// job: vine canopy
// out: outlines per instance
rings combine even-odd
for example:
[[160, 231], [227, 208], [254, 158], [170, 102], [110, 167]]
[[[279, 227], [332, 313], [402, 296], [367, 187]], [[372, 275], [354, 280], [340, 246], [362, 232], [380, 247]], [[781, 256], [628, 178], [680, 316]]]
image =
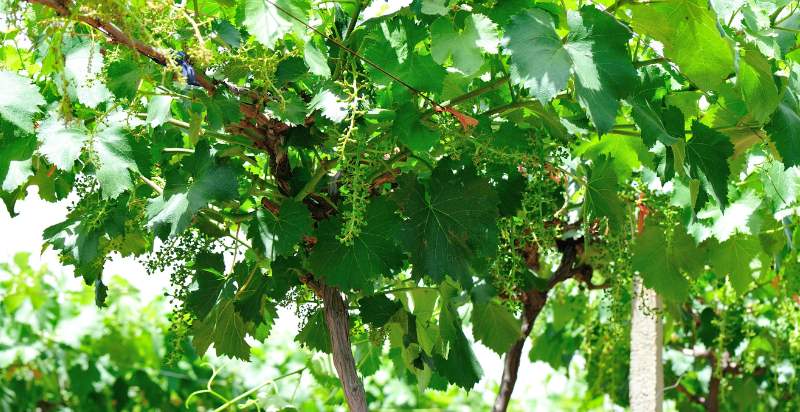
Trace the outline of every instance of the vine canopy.
[[[311, 2], [307, 0], [87, 0], [5, 0], [0, 67], [0, 195], [11, 215], [32, 186], [45, 201], [73, 200], [66, 220], [45, 230], [44, 239], [104, 300], [103, 265], [114, 254], [160, 260], [154, 267], [176, 266], [171, 292], [196, 349], [248, 359], [247, 337], [266, 339], [278, 306], [296, 305], [308, 316], [296, 340], [317, 351], [336, 352], [331, 322], [318, 302], [331, 287], [348, 297], [351, 334], [368, 337], [355, 346], [361, 375], [368, 376], [386, 340], [395, 365], [423, 388], [472, 387], [483, 375], [467, 334], [501, 354], [526, 334], [517, 315], [530, 291], [547, 291], [569, 277], [591, 288], [601, 285], [623, 287], [635, 271], [675, 309], [698, 292], [698, 279], [708, 275], [740, 294], [776, 276], [797, 274], [798, 195], [800, 150], [800, 76], [797, 3], [788, 1], [501, 1]], [[789, 281], [785, 288], [800, 292], [800, 283]]]

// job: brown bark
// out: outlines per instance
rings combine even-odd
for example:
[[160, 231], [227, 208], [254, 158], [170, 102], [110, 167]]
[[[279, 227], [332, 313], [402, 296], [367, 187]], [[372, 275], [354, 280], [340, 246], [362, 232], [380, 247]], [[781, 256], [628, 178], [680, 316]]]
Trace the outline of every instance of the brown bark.
[[[524, 343], [531, 332], [537, 318], [546, 303], [549, 291], [565, 280], [577, 275], [579, 278], [588, 280], [591, 276], [591, 269], [587, 266], [574, 267], [582, 239], [572, 239], [559, 242], [558, 246], [562, 254], [562, 260], [556, 271], [550, 279], [545, 290], [532, 289], [524, 293], [521, 297], [523, 304], [522, 322], [521, 331], [522, 335], [509, 350], [506, 354], [503, 373], [498, 394], [492, 409], [493, 412], [506, 412], [517, 379]], [[523, 249], [523, 254], [538, 255], [538, 250]], [[529, 265], [538, 265], [538, 257], [530, 260]]]
[[367, 412], [367, 407], [365, 393], [362, 383], [357, 373], [349, 335], [349, 325], [347, 307], [341, 293], [338, 289], [325, 285], [320, 285], [320, 291], [323, 299], [325, 320], [329, 330], [334, 363], [350, 410], [354, 412]]
[[499, 412], [507, 410], [518, 375], [518, 371], [521, 359], [522, 352], [525, 342], [531, 331], [538, 315], [546, 302], [547, 296], [547, 292], [535, 291], [529, 291], [526, 295], [522, 317], [522, 324], [521, 329], [522, 335], [514, 344], [506, 354], [503, 373], [499, 392], [493, 407], [493, 412]]
[[709, 357], [709, 363], [711, 367], [711, 376], [709, 382], [709, 393], [705, 400], [704, 405], [707, 412], [718, 412], [720, 402], [719, 398], [721, 381], [717, 371], [718, 365], [718, 361], [716, 355], [712, 352]]

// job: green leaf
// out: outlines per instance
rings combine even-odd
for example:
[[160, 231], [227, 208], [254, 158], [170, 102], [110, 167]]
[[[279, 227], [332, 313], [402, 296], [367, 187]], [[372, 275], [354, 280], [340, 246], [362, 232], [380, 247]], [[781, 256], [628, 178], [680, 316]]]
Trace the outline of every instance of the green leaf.
[[633, 98], [628, 101], [632, 107], [631, 114], [635, 122], [641, 131], [642, 139], [648, 147], [652, 147], [658, 141], [667, 146], [676, 143], [684, 137], [684, 119], [681, 111], [674, 107], [670, 107], [664, 110], [647, 100], [639, 98]]
[[232, 47], [236, 48], [240, 47], [242, 40], [242, 36], [239, 30], [226, 20], [216, 20], [212, 23], [212, 27], [217, 35], [226, 43]]
[[328, 65], [326, 56], [311, 40], [305, 44], [304, 51], [304, 60], [309, 69], [312, 73], [325, 78], [329, 78], [331, 75], [330, 67]]
[[382, 343], [377, 345], [369, 341], [355, 344], [356, 348], [355, 353], [355, 362], [358, 367], [359, 374], [363, 377], [373, 376], [380, 369], [383, 356], [383, 347]]
[[430, 128], [421, 122], [421, 114], [417, 108], [416, 104], [408, 103], [395, 110], [395, 119], [393, 125], [392, 132], [397, 136], [401, 143], [415, 152], [426, 152], [432, 148], [440, 139], [440, 134], [437, 129]]
[[673, 256], [669, 247], [663, 231], [657, 226], [649, 223], [641, 235], [639, 235], [633, 248], [632, 268], [640, 273], [645, 286], [654, 290], [665, 298], [677, 302], [682, 302], [689, 296], [689, 283], [683, 276], [676, 261], [683, 258], [682, 256]]
[[72, 98], [76, 98], [81, 103], [92, 109], [96, 108], [101, 104], [111, 99], [112, 94], [101, 80], [103, 76], [104, 58], [100, 51], [101, 45], [86, 41], [82, 41], [75, 44], [72, 48], [65, 52], [65, 75], [69, 83], [69, 93]]
[[287, 199], [281, 205], [278, 216], [273, 215], [269, 210], [260, 207], [256, 214], [255, 224], [251, 225], [249, 236], [254, 239], [254, 246], [260, 249], [268, 259], [273, 260], [279, 256], [289, 255], [293, 250], [295, 245], [302, 240], [303, 236], [311, 233], [313, 222], [308, 208], [301, 202], [291, 199]]
[[348, 108], [348, 104], [331, 91], [326, 89], [320, 92], [312, 98], [308, 105], [308, 113], [312, 113], [316, 110], [321, 110], [321, 115], [335, 123], [342, 122], [347, 116], [349, 112]]
[[272, 99], [266, 106], [281, 120], [297, 125], [304, 123], [306, 116], [306, 104], [298, 94], [291, 90], [283, 93], [282, 99]]
[[113, 124], [109, 126], [103, 126], [94, 136], [92, 146], [97, 157], [98, 162], [96, 175], [104, 198], [114, 199], [122, 193], [133, 188], [133, 182], [131, 178], [131, 171], [138, 173], [138, 167], [135, 161], [130, 138], [120, 124]]
[[579, 103], [587, 110], [589, 116], [600, 134], [608, 132], [614, 126], [619, 105], [619, 99], [625, 97], [631, 93], [637, 77], [628, 53], [627, 44], [631, 36], [630, 31], [610, 15], [598, 10], [593, 6], [583, 6], [579, 13], [568, 13], [568, 21], [571, 32], [565, 47], [571, 58], [576, 78], [576, 90]]
[[26, 182], [29, 177], [33, 176], [32, 162], [30, 158], [25, 160], [17, 161], [13, 160], [9, 162], [5, 177], [2, 182], [2, 186], [0, 187], [3, 191], [10, 192], [15, 190]]
[[575, 85], [579, 103], [584, 107], [599, 133], [604, 133], [610, 130], [614, 124], [619, 106], [619, 99], [629, 95], [637, 78], [627, 50], [627, 42], [632, 34], [615, 19], [591, 6], [584, 6], [579, 13], [572, 12], [568, 13], [568, 23], [571, 31], [564, 41], [557, 35], [551, 15], [538, 8], [514, 17], [510, 26], [506, 29], [507, 49], [511, 55], [511, 80], [526, 87], [544, 104], [566, 87], [570, 71], [574, 71], [576, 78]]
[[408, 219], [403, 223], [403, 238], [410, 255], [414, 273], [418, 276], [427, 275], [440, 283], [448, 275], [466, 287], [471, 287], [473, 275], [480, 273], [486, 266], [486, 259], [493, 255], [497, 237], [498, 197], [488, 182], [469, 167], [464, 168], [447, 161], [441, 161], [430, 178], [428, 190], [412, 176], [402, 178], [397, 198]]
[[652, 157], [640, 138], [633, 136], [610, 134], [612, 135], [596, 136], [590, 140], [582, 143], [575, 149], [575, 154], [598, 161], [605, 157], [612, 162], [614, 171], [618, 178], [622, 181], [629, 179], [634, 171], [638, 169], [642, 164], [642, 162], [649, 163]]
[[532, 9], [513, 17], [509, 26], [505, 28], [506, 51], [510, 56], [510, 74], [512, 82], [523, 86], [530, 90], [532, 94], [544, 104], [548, 102], [566, 87], [572, 63], [570, 56], [556, 32], [553, 19], [549, 13], [540, 9]]
[[298, 333], [294, 340], [311, 349], [326, 353], [332, 353], [331, 347], [330, 336], [324, 316], [324, 311], [321, 309], [313, 313], [308, 319], [306, 324]]
[[[0, 188], [4, 191], [13, 191], [22, 185], [27, 179], [29, 175], [32, 163], [31, 158], [35, 148], [36, 140], [31, 134], [19, 134], [14, 130], [0, 134], [0, 184]], [[7, 198], [3, 199], [8, 202]]]
[[338, 219], [325, 221], [320, 224], [317, 243], [309, 257], [311, 268], [314, 274], [321, 277], [326, 283], [345, 289], [369, 289], [374, 281], [381, 275], [390, 275], [401, 267], [403, 256], [402, 250], [395, 244], [400, 220], [391, 203], [383, 197], [372, 201], [367, 207], [364, 218], [366, 223], [357, 236], [348, 243], [340, 242], [339, 237], [342, 232], [342, 226]]
[[[436, 371], [450, 382], [464, 389], [470, 390], [480, 379], [483, 373], [482, 369], [472, 350], [471, 345], [464, 334], [459, 316], [447, 292], [443, 292], [443, 302], [440, 314], [440, 332], [442, 339], [448, 343], [449, 350], [445, 357], [439, 354], [434, 354], [433, 358]], [[451, 291], [454, 289], [445, 287]]]
[[434, 15], [440, 15], [444, 16], [448, 14], [449, 10], [448, 9], [447, 4], [450, 0], [421, 0], [421, 11], [423, 14]]
[[566, 329], [557, 329], [551, 324], [547, 324], [546, 328], [542, 334], [532, 339], [533, 343], [529, 352], [529, 358], [531, 362], [539, 361], [548, 363], [553, 369], [567, 368], [573, 356], [580, 346], [581, 340], [579, 336], [571, 336]]
[[51, 116], [41, 123], [37, 136], [41, 144], [38, 150], [46, 159], [58, 168], [62, 170], [71, 170], [75, 161], [79, 158], [82, 149], [89, 136], [87, 130], [79, 124], [75, 125], [67, 125], [52, 114]]
[[152, 128], [160, 126], [170, 119], [171, 111], [171, 105], [173, 98], [173, 96], [157, 95], [150, 98], [148, 104], [148, 109], [146, 121]]
[[211, 201], [224, 201], [234, 198], [237, 193], [237, 184], [235, 172], [228, 166], [217, 161], [210, 153], [210, 149], [206, 141], [202, 140], [195, 149], [195, 153], [187, 167], [195, 175], [193, 180], [190, 184], [178, 183], [166, 188], [163, 194], [156, 198], [150, 200], [147, 208], [148, 224], [157, 233], [173, 236], [180, 233], [189, 226], [194, 215]]
[[385, 294], [379, 294], [362, 298], [358, 300], [360, 316], [364, 322], [376, 328], [384, 326], [398, 310], [402, 309], [402, 302], [390, 300]]
[[701, 89], [714, 90], [721, 86], [734, 68], [732, 44], [719, 31], [716, 16], [705, 0], [676, 0], [674, 1], [634, 3], [625, 6], [632, 10], [631, 24], [636, 32], [650, 37], [662, 43], [664, 47], [664, 55], [679, 66], [681, 71]]
[[737, 87], [741, 90], [743, 98], [753, 119], [760, 123], [767, 121], [777, 107], [780, 101], [780, 95], [773, 76], [773, 71], [769, 61], [756, 49], [751, 46], [747, 46], [740, 52], [743, 56], [739, 59], [736, 80]]
[[521, 328], [521, 321], [515, 317], [507, 308], [491, 301], [485, 304], [477, 304], [473, 306], [472, 316], [471, 320], [473, 327], [473, 335], [476, 340], [480, 341], [499, 355], [501, 355], [508, 351], [514, 343], [522, 337]]
[[128, 60], [120, 60], [112, 63], [108, 66], [107, 73], [107, 86], [110, 90], [117, 98], [130, 99], [134, 98], [138, 90], [142, 77], [142, 72], [135, 63]]
[[194, 280], [198, 285], [197, 289], [189, 293], [186, 299], [186, 307], [200, 319], [207, 317], [217, 302], [225, 282], [224, 274], [225, 266], [222, 254], [213, 254], [202, 250], [195, 259], [192, 265], [194, 272]]
[[708, 127], [697, 121], [693, 121], [692, 126], [693, 137], [686, 146], [686, 157], [692, 177], [701, 179], [708, 192], [712, 194], [723, 211], [728, 204], [728, 179], [731, 171], [726, 160], [733, 155], [734, 148], [728, 137]]
[[436, 63], [443, 64], [452, 57], [453, 66], [462, 73], [468, 76], [474, 74], [483, 64], [482, 51], [492, 54], [497, 53], [499, 42], [496, 25], [486, 16], [479, 14], [468, 14], [464, 19], [462, 28], [457, 28], [448, 17], [439, 17], [431, 26], [431, 54]]
[[800, 166], [800, 115], [798, 115], [798, 101], [794, 93], [787, 91], [769, 123], [764, 127], [773, 142], [782, 158], [785, 168], [796, 166]]
[[276, 74], [277, 82], [281, 84], [295, 81], [301, 78], [307, 71], [306, 65], [304, 64], [304, 60], [298, 57], [290, 56], [280, 62], [277, 67]]
[[[308, 12], [311, 6], [307, 0], [246, 0], [244, 7], [245, 18], [243, 23], [251, 35], [269, 49], [274, 48], [275, 44], [288, 33], [295, 29], [299, 32], [303, 32], [303, 26], [285, 13], [282, 9], [308, 24]], [[273, 1], [278, 7], [272, 5]]]
[[614, 167], [614, 163], [609, 158], [601, 157], [592, 167], [586, 184], [585, 205], [591, 216], [596, 217], [607, 217], [609, 220], [609, 224], [613, 230], [621, 230], [625, 222], [625, 206], [619, 198], [617, 192], [618, 188], [617, 183], [618, 179]]
[[[363, 55], [389, 73], [401, 79], [416, 89], [437, 94], [442, 90], [445, 77], [447, 73], [445, 69], [434, 61], [431, 55], [420, 55], [415, 52], [413, 45], [409, 46], [406, 29], [401, 25], [402, 20], [398, 23], [381, 23], [380, 29], [369, 32], [364, 48]], [[396, 80], [382, 72], [370, 66], [366, 68], [370, 79], [379, 84], [397, 86]]]
[[102, 235], [101, 231], [91, 227], [86, 223], [69, 218], [63, 222], [47, 227], [41, 235], [45, 243], [58, 250], [63, 263], [75, 265], [75, 274], [82, 277], [87, 285], [93, 284], [102, 272], [104, 257], [99, 254], [100, 239]]
[[764, 194], [773, 206], [773, 211], [777, 212], [786, 208], [795, 203], [799, 193], [800, 185], [800, 170], [796, 167], [785, 169], [780, 161], [770, 160], [765, 163], [760, 172], [761, 181], [764, 189]]
[[193, 337], [192, 344], [200, 355], [205, 354], [209, 346], [213, 343], [218, 355], [223, 355], [247, 361], [250, 357], [250, 348], [245, 339], [247, 332], [245, 322], [235, 310], [232, 299], [223, 299], [217, 303], [205, 319], [195, 320], [192, 325]]
[[720, 244], [720, 245], [711, 249], [710, 262], [717, 274], [721, 276], [728, 275], [731, 284], [738, 293], [742, 294], [747, 291], [749, 285], [754, 280], [752, 274], [753, 270], [750, 268], [750, 264], [753, 259], [757, 257], [761, 249], [759, 241], [756, 236], [737, 235]]
[[710, 231], [720, 242], [724, 242], [736, 233], [751, 234], [752, 218], [762, 202], [761, 197], [751, 190], [742, 193], [739, 198], [733, 202], [723, 211], [719, 208], [711, 207], [704, 209], [697, 213], [697, 218], [703, 221], [707, 221], [711, 223]]
[[45, 101], [36, 85], [32, 83], [29, 79], [8, 71], [0, 71], [0, 88], [3, 92], [0, 95], [0, 116], [18, 127], [24, 131], [30, 133], [34, 131], [33, 118], [39, 111], [38, 106], [44, 105]]

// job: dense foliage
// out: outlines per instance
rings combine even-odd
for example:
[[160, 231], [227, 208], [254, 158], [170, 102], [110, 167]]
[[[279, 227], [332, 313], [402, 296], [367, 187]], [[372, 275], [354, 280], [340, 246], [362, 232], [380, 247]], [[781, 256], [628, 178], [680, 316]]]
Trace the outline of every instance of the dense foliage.
[[[68, 281], [67, 274], [53, 274], [45, 267], [34, 268], [28, 263], [28, 253], [18, 253], [11, 262], [0, 262], [0, 367], [4, 372], [0, 377], [0, 411], [15, 412], [21, 410], [139, 411], [204, 410], [235, 408], [288, 412], [333, 409], [344, 402], [339, 392], [331, 389], [336, 373], [326, 355], [298, 349], [288, 332], [271, 336], [269, 344], [254, 347], [249, 361], [199, 358], [185, 338], [179, 351], [172, 350], [175, 342], [166, 317], [169, 309], [163, 296], [152, 299], [120, 276], [110, 276], [108, 306], [95, 308], [94, 288]], [[431, 409], [466, 410], [485, 403], [478, 392], [465, 393], [454, 388], [446, 392], [415, 393], [415, 389], [390, 374], [390, 361], [374, 365], [383, 374], [364, 381], [365, 387], [376, 407], [383, 409]], [[565, 393], [557, 402], [574, 402], [571, 393]]]
[[[97, 411], [183, 410], [183, 404], [192, 392], [204, 389], [213, 371], [190, 351], [169, 365], [162, 361], [165, 352], [164, 343], [168, 323], [163, 316], [163, 305], [156, 301], [146, 305], [137, 303], [138, 292], [120, 277], [113, 278], [111, 289], [120, 292], [120, 296], [110, 297], [108, 307], [101, 311], [93, 311], [94, 293], [89, 287], [77, 290], [67, 288], [64, 279], [53, 275], [44, 267], [34, 268], [29, 265], [27, 254], [21, 253], [15, 256], [13, 263], [0, 263], [0, 298], [0, 369], [0, 411], [92, 410]], [[230, 384], [230, 379], [217, 378], [217, 391], [229, 396], [240, 388]], [[199, 396], [193, 406], [213, 407], [218, 401]]]
[[[310, 2], [306, 0], [89, 0], [4, 0], [7, 28], [2, 49], [0, 172], [4, 202], [10, 211], [31, 185], [46, 200], [78, 196], [67, 220], [44, 231], [45, 240], [95, 289], [99, 306], [107, 299], [102, 266], [111, 253], [142, 256], [153, 272], [172, 270], [175, 334], [192, 337], [193, 347], [243, 359], [251, 355], [245, 336], [267, 339], [277, 306], [295, 307], [306, 321], [296, 341], [332, 355], [350, 408], [364, 411], [368, 403], [359, 376], [370, 376], [387, 346], [397, 374], [422, 388], [473, 387], [483, 373], [465, 332], [507, 359], [495, 410], [507, 408], [525, 339], [533, 331], [538, 337], [529, 356], [563, 366], [577, 349], [586, 353], [592, 390], [624, 404], [631, 278], [635, 272], [664, 299], [670, 346], [706, 353], [686, 368], [673, 363], [677, 381], [667, 395], [715, 411], [722, 393], [768, 393], [779, 403], [796, 388], [794, 373], [781, 375], [777, 361], [795, 359], [794, 314], [762, 331], [762, 320], [796, 312], [798, 166], [800, 162], [800, 67], [797, 63], [798, 3], [790, 0], [558, 1], [512, 1]], [[779, 346], [778, 359], [767, 360], [758, 351]], [[710, 368], [712, 378], [695, 376]]]

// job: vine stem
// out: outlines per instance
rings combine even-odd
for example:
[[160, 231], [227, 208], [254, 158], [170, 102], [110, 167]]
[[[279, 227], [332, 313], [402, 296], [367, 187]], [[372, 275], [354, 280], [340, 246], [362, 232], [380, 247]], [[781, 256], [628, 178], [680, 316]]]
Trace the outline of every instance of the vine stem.
[[334, 159], [329, 161], [321, 163], [316, 173], [297, 194], [294, 199], [297, 201], [301, 201], [308, 195], [313, 192], [316, 186], [322, 178], [324, 176], [337, 164], [337, 160]]
[[335, 288], [322, 284], [320, 288], [324, 306], [324, 314], [330, 335], [333, 361], [343, 388], [348, 405], [351, 412], [367, 412], [367, 408], [365, 392], [363, 385], [357, 373], [350, 340], [347, 306], [339, 290]]
[[237, 402], [245, 398], [259, 390], [264, 387], [268, 385], [273, 384], [277, 381], [293, 375], [301, 373], [307, 369], [307, 366], [285, 374], [273, 379], [270, 379], [251, 389], [243, 393], [228, 401], [219, 407], [213, 410], [213, 412], [220, 412], [233, 405]]
[[506, 412], [517, 380], [522, 351], [526, 340], [530, 334], [537, 318], [547, 301], [549, 291], [562, 282], [578, 274], [582, 275], [575, 277], [588, 282], [589, 277], [584, 271], [591, 270], [588, 266], [574, 267], [578, 259], [578, 250], [582, 241], [581, 239], [571, 239], [563, 242], [559, 247], [562, 252], [562, 258], [559, 266], [551, 277], [544, 290], [532, 289], [525, 292], [522, 297], [523, 305], [521, 336], [508, 351], [504, 360], [504, 368], [497, 397], [491, 412]]
[[340, 290], [325, 284], [319, 280], [315, 280], [311, 274], [298, 272], [299, 280], [313, 291], [316, 295], [322, 299], [325, 322], [329, 332], [331, 344], [333, 362], [343, 389], [348, 406], [351, 412], [367, 412], [366, 396], [363, 385], [358, 375], [350, 341], [350, 326], [348, 316], [348, 308]]

